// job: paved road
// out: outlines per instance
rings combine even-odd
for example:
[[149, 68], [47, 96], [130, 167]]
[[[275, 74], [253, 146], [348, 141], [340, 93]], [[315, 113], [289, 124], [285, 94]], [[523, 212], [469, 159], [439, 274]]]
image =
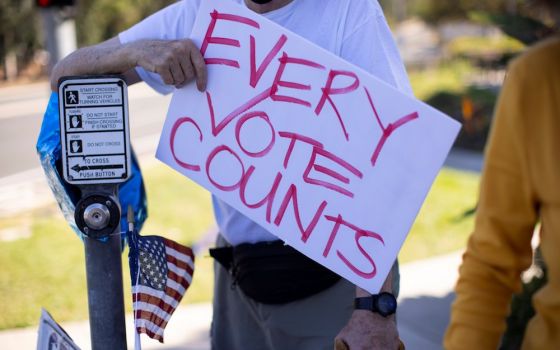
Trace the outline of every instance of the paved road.
[[[46, 82], [0, 88], [0, 165], [0, 178], [16, 175], [39, 167], [38, 159], [35, 152], [35, 146], [42, 119], [50, 94], [49, 86]], [[145, 152], [153, 152], [152, 144], [156, 142], [162, 128], [170, 96], [162, 96], [154, 92], [144, 84], [138, 84], [129, 88], [129, 99], [131, 134], [132, 143], [138, 153]], [[479, 172], [482, 165], [480, 155], [458, 151], [451, 153], [446, 165]], [[149, 145], [145, 145], [148, 140]]]
[[[46, 82], [0, 88], [0, 165], [0, 218], [5, 217], [48, 204], [53, 203], [53, 197], [46, 183], [35, 152], [35, 146], [43, 114], [49, 98], [49, 87]], [[153, 158], [170, 97], [163, 97], [154, 92], [144, 84], [138, 84], [129, 88], [129, 101], [132, 145], [142, 162]], [[473, 171], [480, 171], [482, 164], [482, 157], [478, 154], [453, 150], [446, 161], [447, 166]]]

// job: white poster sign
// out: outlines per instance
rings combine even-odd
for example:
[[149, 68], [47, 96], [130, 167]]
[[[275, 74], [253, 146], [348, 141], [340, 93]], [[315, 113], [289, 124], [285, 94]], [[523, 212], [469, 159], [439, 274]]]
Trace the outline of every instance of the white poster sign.
[[229, 1], [202, 1], [192, 38], [201, 49], [208, 66], [209, 81], [207, 91], [200, 93], [192, 83], [174, 94], [158, 147], [157, 158], [200, 184], [275, 235], [308, 256], [370, 292], [379, 290], [460, 128], [458, 123], [427, 105], [400, 92], [362, 70], [254, 13]]
[[39, 325], [38, 335], [37, 350], [81, 350], [73, 341], [70, 337], [64, 330], [52, 317], [46, 310], [42, 309]]

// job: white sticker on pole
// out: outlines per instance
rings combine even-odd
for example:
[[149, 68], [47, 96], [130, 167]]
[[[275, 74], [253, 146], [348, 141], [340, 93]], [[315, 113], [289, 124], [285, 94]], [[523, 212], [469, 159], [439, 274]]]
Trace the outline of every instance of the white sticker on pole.
[[63, 172], [64, 179], [71, 184], [88, 184], [117, 183], [126, 181], [130, 174], [130, 152], [127, 87], [124, 81], [117, 77], [101, 77], [99, 78], [80, 78], [64, 80], [59, 86], [59, 101], [61, 136]]

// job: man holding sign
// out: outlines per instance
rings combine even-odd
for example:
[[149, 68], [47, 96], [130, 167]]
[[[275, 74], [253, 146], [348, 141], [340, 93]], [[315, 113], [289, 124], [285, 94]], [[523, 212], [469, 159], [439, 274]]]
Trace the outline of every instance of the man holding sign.
[[[367, 175], [308, 135], [281, 131], [277, 134], [266, 112], [251, 109], [262, 103], [282, 103], [309, 108], [312, 104], [302, 97], [294, 97], [293, 90], [314, 91], [322, 97], [314, 107], [317, 116], [327, 109], [334, 117], [330, 120], [344, 142], [360, 134], [360, 130], [350, 130], [336, 104], [336, 95], [352, 92], [360, 88], [364, 112], [382, 135], [374, 143], [374, 151], [367, 150], [369, 167], [374, 167], [394, 131], [418, 118], [418, 112], [410, 113], [392, 123], [382, 122], [368, 89], [361, 86], [355, 72], [330, 69], [326, 86], [322, 88], [301, 83], [306, 77], [290, 75], [289, 70], [295, 66], [313, 70], [316, 74], [327, 72], [327, 67], [309, 59], [291, 57], [289, 48], [306, 45], [301, 37], [328, 51], [380, 79], [402, 93], [412, 95], [408, 79], [379, 4], [374, 0], [183, 0], [153, 15], [114, 38], [98, 45], [78, 50], [55, 67], [52, 79], [53, 90], [60, 76], [90, 74], [123, 73], [129, 84], [144, 81], [162, 94], [176, 92], [168, 115], [174, 114], [174, 106], [184, 106], [196, 93], [188, 83], [195, 80], [203, 102], [212, 123], [210, 134], [191, 113], [181, 115], [164, 128], [158, 156], [220, 195], [213, 198], [216, 219], [221, 233], [214, 256], [222, 264], [216, 266], [212, 344], [214, 349], [329, 349], [336, 336], [352, 349], [398, 349], [399, 342], [395, 319], [395, 297], [398, 291], [398, 268], [389, 271], [392, 260], [383, 269], [387, 279], [370, 288], [385, 292], [375, 296], [339, 277], [282, 242], [287, 241], [299, 249], [308, 242], [316, 242], [318, 234], [311, 237], [315, 225], [331, 225], [331, 231], [322, 231], [328, 240], [317, 253], [353, 270], [357, 278], [372, 279], [377, 271], [375, 263], [360, 244], [362, 238], [367, 238], [381, 246], [386, 242], [381, 235], [358, 227], [338, 214], [327, 212], [333, 203], [324, 201], [309, 224], [301, 224], [298, 210], [307, 199], [294, 184], [285, 189], [286, 178], [281, 173], [261, 181], [273, 184], [268, 196], [254, 205], [244, 194], [255, 167], [244, 167], [241, 159], [228, 145], [218, 145], [206, 158], [206, 178], [199, 181], [196, 177], [205, 165], [193, 161], [194, 153], [182, 153], [178, 146], [189, 130], [202, 142], [212, 136], [218, 137], [228, 125], [237, 125], [229, 137], [236, 137], [240, 150], [256, 160], [271, 152], [281, 152], [274, 145], [275, 137], [281, 138], [285, 146], [284, 169], [296, 162], [294, 154], [304, 147], [313, 151], [304, 178], [307, 183], [327, 189], [330, 196], [357, 197], [361, 195], [350, 185]], [[240, 70], [250, 60], [250, 89], [257, 89], [266, 79], [273, 78], [274, 86], [263, 91], [216, 124], [214, 117], [221, 105], [240, 101], [216, 100], [215, 90], [228, 88], [233, 96], [245, 87], [245, 81], [233, 81], [230, 86], [225, 76], [217, 75], [225, 69]], [[356, 243], [349, 239], [366, 264], [370, 263], [373, 270], [365, 272], [341, 253], [332, 247], [339, 229], [355, 231]], [[243, 130], [252, 122], [269, 128], [269, 143], [251, 144]], [[279, 226], [291, 219], [297, 221], [302, 240], [271, 234], [265, 227]], [[259, 37], [259, 30], [284, 33], [264, 19], [265, 18], [296, 34]], [[237, 165], [214, 172], [213, 164], [228, 155]], [[220, 196], [238, 192], [246, 208], [232, 207], [233, 200]], [[225, 186], [230, 172], [238, 171], [241, 163], [241, 180]], [[258, 209], [266, 218], [260, 225], [254, 222], [250, 209]], [[293, 208], [295, 217], [283, 221], [287, 208]], [[317, 162], [326, 160], [338, 167], [336, 171]], [[279, 190], [280, 209], [271, 203]], [[246, 42], [239, 44], [244, 30], [250, 31]], [[222, 48], [228, 57], [218, 56], [217, 47]], [[252, 132], [252, 137], [261, 141], [259, 132]], [[355, 304], [358, 309], [354, 310], [354, 296], [363, 298]], [[308, 132], [320, 135], [322, 131], [314, 128]], [[226, 25], [237, 25], [231, 31], [224, 30]], [[262, 15], [246, 14], [247, 9]]]

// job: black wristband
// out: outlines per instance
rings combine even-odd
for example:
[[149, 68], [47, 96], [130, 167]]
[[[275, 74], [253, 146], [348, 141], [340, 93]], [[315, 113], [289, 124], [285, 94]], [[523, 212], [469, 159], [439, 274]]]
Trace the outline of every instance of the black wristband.
[[397, 305], [396, 299], [391, 293], [383, 292], [379, 294], [366, 297], [356, 298], [354, 305], [356, 310], [368, 310], [372, 312], [377, 313], [384, 317], [386, 317], [395, 313]]

